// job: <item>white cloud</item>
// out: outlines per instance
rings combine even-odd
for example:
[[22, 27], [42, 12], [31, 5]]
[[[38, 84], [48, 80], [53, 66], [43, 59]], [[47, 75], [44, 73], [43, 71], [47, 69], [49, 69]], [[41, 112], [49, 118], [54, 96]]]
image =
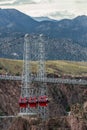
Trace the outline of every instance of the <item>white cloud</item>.
[[53, 18], [56, 19], [71, 18], [76, 17], [74, 16], [76, 15], [71, 12], [69, 12], [66, 10], [63, 11], [58, 11], [50, 13], [48, 16], [53, 19]]
[[17, 0], [3, 0], [5, 1], [1, 0], [0, 1], [0, 5], [6, 5], [15, 4], [13, 3]]
[[0, 0], [0, 7], [3, 8], [15, 8], [27, 14], [28, 15], [35, 17], [42, 16], [48, 16], [52, 18], [58, 19], [65, 18], [72, 18], [78, 15], [81, 15], [85, 14], [86, 16], [87, 12], [87, 0]]
[[81, 3], [87, 3], [87, 0], [76, 0], [75, 2], [79, 4], [79, 3], [83, 4]]
[[72, 0], [0, 0], [0, 4], [2, 5], [2, 4], [6, 5], [9, 4], [7, 5], [12, 4], [16, 4], [14, 3], [21, 4], [19, 3], [26, 4], [24, 3], [29, 4], [27, 3], [31, 4], [32, 3], [37, 4], [41, 3], [44, 4], [48, 4], [46, 3], [50, 4], [54, 4], [54, 3], [58, 4], [62, 3], [61, 4], [65, 3], [64, 4], [68, 3], [72, 3], [74, 1]]
[[18, 5], [23, 4], [21, 5], [26, 4], [34, 3], [33, 2], [33, 0], [3, 0], [5, 1], [1, 0], [0, 0], [0, 4], [2, 7], [2, 5], [6, 6], [10, 5], [8, 6], [12, 5], [15, 6], [13, 5]]

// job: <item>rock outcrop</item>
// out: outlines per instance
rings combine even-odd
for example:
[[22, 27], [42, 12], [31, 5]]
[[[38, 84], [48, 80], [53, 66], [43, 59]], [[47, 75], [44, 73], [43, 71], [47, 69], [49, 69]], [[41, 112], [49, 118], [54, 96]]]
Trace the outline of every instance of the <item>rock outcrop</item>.
[[[87, 88], [86, 86], [70, 85], [52, 84], [47, 84], [47, 85], [49, 89], [48, 89], [50, 101], [49, 106], [49, 120], [48, 120], [45, 122], [41, 122], [41, 120], [28, 118], [17, 117], [17, 118], [0, 119], [0, 130], [19, 130], [17, 129], [24, 130], [55, 130], [86, 130], [87, 128]], [[20, 88], [21, 82], [17, 81], [11, 81], [1, 80], [0, 83], [0, 115], [14, 115], [18, 113], [19, 111], [18, 101], [20, 94]]]

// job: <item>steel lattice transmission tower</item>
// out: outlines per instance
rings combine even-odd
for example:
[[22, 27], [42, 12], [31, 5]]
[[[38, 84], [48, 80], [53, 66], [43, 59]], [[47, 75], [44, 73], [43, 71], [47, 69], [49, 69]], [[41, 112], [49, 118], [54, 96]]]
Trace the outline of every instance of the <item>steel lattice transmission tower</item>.
[[[38, 45], [38, 76], [37, 76], [39, 79], [40, 80], [43, 82], [40, 82], [39, 91], [39, 95], [42, 96], [47, 96], [48, 99], [48, 93], [47, 84], [44, 82], [43, 81], [45, 80], [46, 76], [46, 71], [45, 62], [46, 58], [45, 51], [45, 41], [43, 35], [44, 34], [40, 34], [39, 36]], [[37, 108], [40, 110], [38, 110], [41, 117], [41, 118], [45, 120], [46, 119], [49, 117], [49, 113], [48, 104], [47, 105], [42, 107], [40, 106]]]
[[[38, 37], [36, 36], [35, 38], [30, 36], [31, 35], [26, 34], [24, 38], [24, 48], [23, 65], [23, 70], [22, 81], [21, 92], [21, 96], [19, 100], [20, 110], [20, 114], [25, 115], [37, 115], [43, 119], [47, 119], [48, 115], [48, 96], [47, 87], [46, 83], [43, 82], [46, 77], [45, 62], [45, 50], [43, 38], [43, 35], [38, 36]], [[38, 61], [37, 78], [40, 80], [42, 80], [37, 87], [33, 87], [32, 85], [31, 70], [31, 63], [30, 65], [32, 52], [31, 45], [33, 41], [34, 45], [36, 42], [37, 40], [38, 52]], [[34, 38], [34, 42], [33, 40]]]
[[20, 107], [20, 114], [29, 115], [27, 114], [32, 115], [37, 113], [36, 109], [32, 108], [32, 110], [28, 105], [28, 101], [30, 97], [32, 97], [36, 95], [36, 91], [35, 88], [32, 87], [31, 82], [32, 84], [31, 77], [31, 63], [30, 65], [31, 59], [31, 46], [30, 37], [27, 33], [24, 38], [24, 46], [23, 61], [23, 69], [22, 80], [21, 93], [21, 97], [24, 99], [20, 101], [24, 103], [25, 102], [24, 106], [25, 104], [25, 106]]

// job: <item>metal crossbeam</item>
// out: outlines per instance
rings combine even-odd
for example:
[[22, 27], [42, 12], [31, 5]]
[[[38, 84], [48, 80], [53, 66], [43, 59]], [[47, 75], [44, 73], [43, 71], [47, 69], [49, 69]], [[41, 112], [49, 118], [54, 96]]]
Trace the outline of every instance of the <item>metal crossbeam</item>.
[[[79, 79], [72, 79], [66, 78], [68, 79], [60, 78], [46, 78], [42, 79], [37, 77], [32, 78], [34, 77], [31, 77], [31, 83], [32, 81], [35, 82], [39, 82], [52, 83], [65, 84], [72, 84], [83, 85], [87, 85], [87, 80]], [[22, 80], [22, 76], [10, 76], [0, 75], [0, 80], [14, 80], [17, 81], [15, 80], [21, 81]]]
[[14, 118], [19, 116], [10, 115], [8, 116], [0, 116], [0, 120], [2, 118]]

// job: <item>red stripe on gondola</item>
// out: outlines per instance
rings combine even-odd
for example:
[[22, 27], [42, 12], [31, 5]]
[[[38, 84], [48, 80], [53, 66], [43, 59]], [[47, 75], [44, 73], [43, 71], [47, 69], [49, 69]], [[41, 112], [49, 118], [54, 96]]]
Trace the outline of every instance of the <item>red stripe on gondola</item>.
[[38, 102], [40, 106], [46, 107], [48, 104], [48, 97], [46, 96], [41, 96], [38, 98]]
[[28, 106], [28, 102], [26, 97], [24, 98], [20, 97], [19, 102], [20, 109], [21, 108], [26, 108]]
[[35, 97], [30, 97], [28, 101], [30, 107], [37, 107], [37, 98]]

